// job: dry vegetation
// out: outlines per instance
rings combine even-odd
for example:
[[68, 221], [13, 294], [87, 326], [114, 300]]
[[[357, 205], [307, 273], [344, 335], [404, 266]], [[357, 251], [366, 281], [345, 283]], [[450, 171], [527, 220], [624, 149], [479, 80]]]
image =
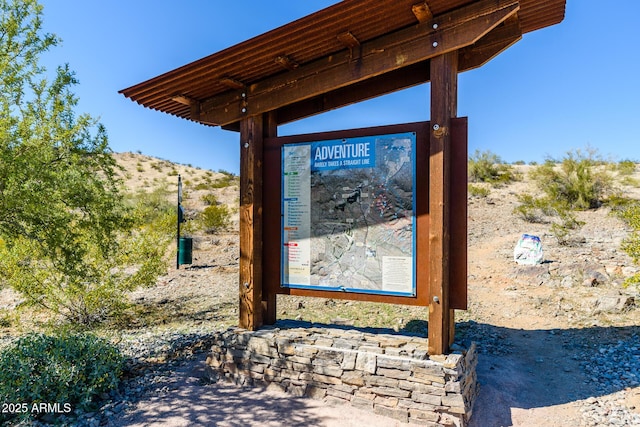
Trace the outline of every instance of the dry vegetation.
[[[458, 339], [480, 341], [480, 352], [492, 356], [481, 360], [479, 374], [484, 382], [495, 382], [496, 390], [512, 394], [494, 366], [503, 357], [504, 363], [525, 366], [505, 375], [527, 376], [528, 362], [535, 364], [543, 357], [558, 366], [553, 370], [545, 363], [545, 375], [522, 379], [526, 383], [517, 387], [543, 397], [547, 381], [557, 382], [557, 393], [575, 394], [571, 381], [580, 368], [577, 361], [602, 346], [637, 338], [640, 323], [639, 286], [625, 284], [625, 280], [638, 274], [640, 267], [622, 248], [633, 232], [633, 226], [612, 212], [625, 200], [640, 200], [640, 168], [630, 161], [597, 165], [610, 173], [613, 191], [608, 202], [598, 208], [572, 212], [579, 226], [567, 230], [561, 240], [552, 225], [562, 223], [553, 214], [532, 223], [517, 211], [524, 193], [542, 195], [529, 173], [535, 166], [521, 164], [487, 170], [497, 173], [500, 179], [477, 180], [470, 186], [468, 226], [469, 259], [468, 270], [469, 309], [456, 312]], [[188, 222], [184, 228], [194, 239], [193, 264], [175, 269], [175, 247], [167, 248], [167, 273], [153, 286], [136, 290], [129, 295], [131, 306], [122, 316], [98, 327], [93, 331], [116, 342], [137, 342], [168, 333], [197, 336], [215, 330], [236, 326], [238, 314], [238, 180], [225, 172], [213, 172], [133, 153], [115, 154], [128, 192], [162, 190], [169, 203], [176, 204], [178, 173], [182, 178], [186, 215], [193, 224], [204, 209], [212, 204], [228, 206], [232, 221], [227, 228], [209, 232]], [[348, 325], [427, 335], [427, 308], [327, 299], [278, 296], [277, 318], [328, 324]], [[50, 319], [45, 313], [30, 310], [17, 310], [21, 302], [20, 297], [7, 288], [0, 291], [0, 338], [19, 335], [34, 329], [47, 329]], [[535, 402], [535, 410], [526, 411], [527, 420], [520, 422], [514, 416], [512, 425], [543, 426], [549, 417], [563, 417], [574, 422], [579, 416], [570, 396], [547, 402]], [[541, 236], [545, 252], [545, 263], [536, 267], [522, 267], [513, 263], [513, 248], [521, 234], [526, 232]], [[476, 419], [490, 419], [489, 409], [483, 408]], [[566, 356], [575, 348], [583, 350], [570, 357]], [[579, 395], [585, 399], [589, 391], [579, 390]], [[489, 400], [506, 398], [489, 394]], [[551, 345], [548, 337], [561, 342]], [[504, 179], [506, 172], [515, 179]]]

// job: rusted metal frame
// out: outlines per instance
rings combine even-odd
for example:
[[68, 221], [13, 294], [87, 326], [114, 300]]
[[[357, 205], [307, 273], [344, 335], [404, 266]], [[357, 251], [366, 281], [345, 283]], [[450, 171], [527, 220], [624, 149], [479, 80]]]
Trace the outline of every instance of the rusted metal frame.
[[348, 52], [342, 52], [302, 66], [295, 70], [274, 76], [249, 86], [247, 92], [229, 92], [202, 102], [201, 121], [208, 124], [225, 125], [240, 120], [245, 116], [273, 110], [387, 73], [475, 43], [493, 29], [518, 11], [520, 6], [518, 0], [484, 0], [455, 11], [441, 15], [426, 23], [407, 28], [362, 44], [362, 57], [354, 64]]
[[239, 295], [239, 327], [254, 331], [263, 325], [262, 286], [262, 235], [263, 231], [262, 206], [262, 196], [263, 184], [262, 179], [263, 157], [264, 122], [262, 115], [248, 117], [241, 122], [240, 131], [240, 207], [239, 211], [240, 227]]
[[[449, 191], [450, 209], [450, 292], [449, 297], [450, 309], [467, 310], [467, 279], [468, 265], [467, 261], [468, 253], [467, 243], [468, 239], [467, 230], [468, 208], [467, 204], [468, 178], [468, 118], [452, 118], [451, 125], [451, 183]], [[453, 332], [455, 328], [449, 328]]]
[[450, 310], [450, 278], [451, 200], [450, 188], [451, 184], [451, 119], [457, 115], [457, 96], [458, 54], [454, 51], [431, 59], [431, 118], [430, 149], [429, 214], [430, 218], [429, 237], [429, 312], [428, 329], [430, 354], [443, 354], [448, 352], [450, 336], [455, 325], [451, 320], [453, 316]]

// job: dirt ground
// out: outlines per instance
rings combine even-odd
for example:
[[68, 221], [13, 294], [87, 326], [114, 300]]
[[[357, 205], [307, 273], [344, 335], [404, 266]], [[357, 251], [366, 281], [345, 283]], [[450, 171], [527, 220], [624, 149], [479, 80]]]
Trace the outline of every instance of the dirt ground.
[[[569, 245], [560, 245], [550, 231], [550, 223], [529, 224], [512, 213], [519, 193], [536, 191], [525, 175], [522, 181], [499, 188], [491, 188], [488, 197], [469, 197], [468, 286], [469, 310], [456, 312], [457, 340], [461, 342], [476, 341], [480, 351], [477, 372], [481, 390], [474, 407], [470, 427], [544, 427], [584, 425], [581, 409], [586, 398], [605, 398], [613, 392], [625, 392], [627, 409], [640, 412], [640, 388], [626, 384], [604, 390], [584, 366], [584, 360], [607, 345], [640, 336], [640, 314], [638, 289], [621, 287], [622, 279], [638, 271], [632, 260], [620, 250], [620, 244], [630, 230], [606, 208], [577, 214], [586, 224], [576, 231]], [[118, 426], [247, 426], [396, 426], [405, 424], [351, 407], [331, 406], [319, 401], [289, 397], [272, 390], [244, 389], [226, 384], [203, 383], [204, 353], [201, 358], [176, 369], [173, 391], [164, 395], [149, 395], [138, 402], [118, 420]], [[225, 234], [196, 236], [193, 265], [177, 270], [173, 268], [154, 287], [137, 291], [130, 296], [137, 305], [139, 318], [130, 328], [182, 328], [186, 325], [205, 325], [218, 329], [235, 325], [237, 317], [238, 261], [238, 233], [230, 232]], [[399, 332], [426, 333], [427, 308], [287, 297], [278, 297], [278, 318], [327, 323], [338, 321], [356, 326], [382, 327]], [[541, 236], [545, 252], [545, 263], [531, 269], [513, 263], [513, 248], [522, 232]], [[237, 189], [227, 189], [217, 197], [232, 206], [237, 201]], [[631, 305], [604, 307], [612, 295], [627, 299]], [[640, 189], [636, 186], [621, 186], [624, 195], [640, 199]], [[193, 209], [198, 209], [199, 193], [188, 188]], [[202, 172], [183, 167], [180, 171], [184, 179]], [[131, 164], [150, 168], [132, 155]], [[637, 168], [634, 179], [640, 179], [640, 172]]]
[[[560, 245], [550, 232], [550, 224], [533, 224], [525, 222], [513, 213], [519, 193], [535, 191], [526, 175], [528, 166], [521, 166], [522, 181], [500, 188], [491, 188], [489, 196], [469, 199], [469, 310], [457, 313], [459, 338], [479, 341], [481, 351], [477, 371], [480, 388], [470, 427], [510, 426], [527, 427], [578, 426], [583, 424], [580, 401], [603, 394], [580, 366], [585, 354], [598, 349], [598, 345], [625, 339], [640, 332], [640, 309], [601, 311], [594, 309], [602, 297], [612, 292], [628, 291], [619, 287], [624, 275], [637, 271], [632, 260], [618, 248], [629, 230], [606, 209], [579, 213], [584, 226], [574, 234], [574, 244]], [[181, 373], [184, 383], [179, 393], [139, 403], [136, 411], [122, 419], [122, 425], [251, 425], [394, 426], [402, 423], [349, 407], [333, 407], [308, 399], [294, 399], [269, 391], [239, 389], [227, 384], [197, 386], [189, 373], [198, 372], [202, 365], [197, 363]], [[190, 319], [188, 307], [195, 312], [216, 314], [197, 320], [231, 326], [235, 323], [237, 294], [237, 234], [197, 238], [193, 265], [182, 271], [171, 271], [155, 290], [144, 290], [147, 304], [157, 298], [170, 299], [164, 306], [176, 308], [175, 316]], [[338, 319], [360, 326], [386, 327], [401, 332], [421, 323], [427, 316], [426, 309], [317, 299], [278, 297], [278, 316], [329, 323]], [[545, 264], [538, 270], [531, 271], [513, 263], [513, 246], [524, 232], [540, 235], [545, 251]], [[640, 411], [639, 388], [628, 390], [628, 406]], [[621, 186], [624, 195], [640, 199], [640, 189]], [[600, 282], [584, 286], [585, 277], [599, 273]], [[638, 170], [633, 178], [640, 178]]]

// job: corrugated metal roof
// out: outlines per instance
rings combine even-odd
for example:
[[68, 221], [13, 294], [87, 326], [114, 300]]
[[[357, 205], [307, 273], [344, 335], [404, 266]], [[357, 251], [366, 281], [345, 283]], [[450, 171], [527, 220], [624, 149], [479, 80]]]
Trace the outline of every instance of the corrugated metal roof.
[[[418, 23], [411, 7], [419, 0], [344, 0], [339, 3], [243, 42], [128, 88], [119, 91], [125, 96], [146, 107], [187, 119], [191, 118], [191, 107], [173, 99], [178, 95], [188, 99], [202, 101], [232, 90], [223, 80], [227, 79], [249, 85], [284, 71], [282, 66], [273, 60], [282, 55], [301, 65], [346, 49], [345, 45], [338, 40], [337, 36], [348, 31], [361, 43]], [[564, 19], [566, 0], [520, 0], [519, 20], [522, 34], [559, 23]], [[431, 12], [438, 15], [473, 3], [477, 0], [426, 0]]]

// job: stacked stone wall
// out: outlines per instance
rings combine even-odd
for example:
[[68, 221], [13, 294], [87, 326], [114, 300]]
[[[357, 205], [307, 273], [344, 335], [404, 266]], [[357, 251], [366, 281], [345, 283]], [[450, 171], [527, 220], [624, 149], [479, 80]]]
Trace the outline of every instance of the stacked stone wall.
[[263, 385], [282, 390], [293, 395], [322, 399], [330, 403], [345, 403], [402, 421], [436, 427], [445, 426], [465, 426], [470, 416], [477, 391], [476, 369], [477, 355], [474, 344], [467, 350], [456, 354], [428, 356], [426, 338], [397, 335], [375, 334], [353, 330], [314, 328], [265, 329], [254, 332], [238, 329], [220, 332], [207, 360], [211, 376], [243, 385]]

